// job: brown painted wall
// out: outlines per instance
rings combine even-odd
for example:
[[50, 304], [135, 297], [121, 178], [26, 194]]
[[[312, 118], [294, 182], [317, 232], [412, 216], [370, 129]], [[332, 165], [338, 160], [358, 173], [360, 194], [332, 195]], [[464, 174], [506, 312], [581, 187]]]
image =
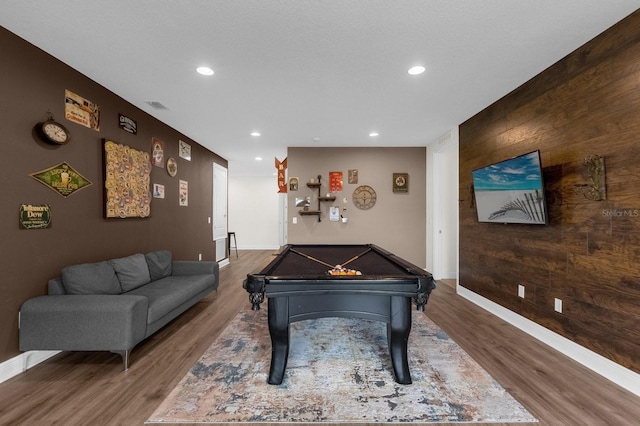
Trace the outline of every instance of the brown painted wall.
[[[111, 92], [45, 53], [0, 27], [0, 157], [2, 161], [2, 200], [0, 208], [0, 226], [2, 239], [0, 243], [1, 275], [0, 290], [0, 362], [18, 355], [18, 310], [27, 298], [45, 294], [48, 279], [59, 275], [62, 267], [72, 264], [96, 261], [159, 249], [170, 249], [176, 259], [197, 260], [200, 252], [205, 260], [214, 260], [215, 254], [211, 227], [206, 219], [212, 216], [213, 162], [227, 166], [227, 161], [202, 147], [192, 140], [131, 105]], [[151, 182], [165, 185], [166, 199], [152, 199], [151, 217], [143, 219], [104, 219], [102, 139], [109, 139], [151, 153], [151, 137], [158, 137], [165, 142], [165, 158], [172, 157], [178, 161], [178, 173], [172, 179], [163, 168], [152, 167]], [[65, 198], [31, 178], [29, 174], [63, 162], [67, 162], [94, 184]], [[66, 88], [100, 105], [101, 109], [100, 132], [64, 120], [64, 98]], [[68, 145], [54, 146], [41, 143], [33, 132], [34, 124], [47, 118], [47, 109], [72, 132], [72, 140]], [[25, 230], [18, 227], [19, 209], [22, 203], [50, 204], [52, 213], [52, 227], [41, 230]], [[118, 112], [137, 120], [138, 135], [129, 134], [118, 127]], [[180, 178], [189, 182], [189, 199], [187, 208], [178, 206], [178, 185]], [[192, 162], [181, 159], [178, 154], [178, 139], [190, 143], [192, 150]], [[125, 69], [121, 78], [127, 78]]]
[[[465, 287], [551, 330], [636, 372], [640, 372], [640, 217], [640, 44], [640, 11], [638, 11], [460, 126], [460, 284]], [[541, 151], [550, 222], [548, 226], [487, 224], [477, 222], [475, 209], [471, 204], [471, 170], [536, 149]], [[607, 201], [590, 201], [575, 192], [575, 185], [585, 183], [582, 160], [593, 153], [606, 158]], [[554, 297], [564, 300], [563, 314], [554, 312]], [[517, 295], [517, 284], [526, 285], [526, 298], [520, 299]]]
[[[287, 153], [288, 177], [298, 177], [300, 181], [299, 191], [288, 191], [288, 243], [356, 244], [365, 243], [376, 244], [418, 266], [424, 268], [426, 263], [426, 147], [362, 147], [356, 148], [334, 147], [290, 147]], [[343, 193], [335, 193], [336, 201], [321, 203], [322, 217], [319, 223], [317, 216], [303, 216], [298, 213], [300, 209], [295, 207], [295, 198], [311, 196], [311, 210], [317, 209], [317, 189], [305, 186], [309, 179], [322, 175], [321, 196], [329, 192], [329, 174], [333, 171], [341, 171], [343, 175]], [[357, 209], [352, 200], [353, 191], [360, 185], [369, 185], [376, 191], [377, 202], [370, 210]], [[409, 192], [393, 192], [393, 173], [409, 173]], [[341, 214], [348, 218], [348, 223], [332, 222], [328, 219], [330, 206], [340, 207]], [[358, 184], [348, 184], [348, 169], [358, 169]], [[297, 218], [297, 224], [293, 224], [293, 218]]]

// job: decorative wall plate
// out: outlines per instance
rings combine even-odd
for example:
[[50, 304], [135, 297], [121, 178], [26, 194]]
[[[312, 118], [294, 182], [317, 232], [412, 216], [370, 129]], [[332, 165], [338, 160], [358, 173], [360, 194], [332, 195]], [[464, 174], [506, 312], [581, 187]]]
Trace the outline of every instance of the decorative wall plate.
[[175, 177], [177, 173], [177, 163], [175, 159], [174, 158], [170, 158], [167, 160], [167, 164], [166, 168], [168, 173], [171, 177]]

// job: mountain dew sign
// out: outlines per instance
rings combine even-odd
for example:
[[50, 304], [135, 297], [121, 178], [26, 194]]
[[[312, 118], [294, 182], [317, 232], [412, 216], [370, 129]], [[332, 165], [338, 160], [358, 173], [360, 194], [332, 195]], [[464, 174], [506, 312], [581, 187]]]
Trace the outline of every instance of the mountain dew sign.
[[34, 229], [49, 228], [51, 221], [51, 213], [49, 205], [42, 205], [22, 204], [20, 208], [20, 227], [26, 229]]

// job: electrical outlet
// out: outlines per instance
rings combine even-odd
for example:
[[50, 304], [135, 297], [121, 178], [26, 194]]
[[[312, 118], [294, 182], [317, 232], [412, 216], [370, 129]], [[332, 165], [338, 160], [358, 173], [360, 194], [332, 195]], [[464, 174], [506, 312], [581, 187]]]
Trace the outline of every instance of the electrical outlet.
[[198, 256], [198, 260], [201, 261], [202, 261], [202, 254], [199, 254]]
[[521, 298], [525, 298], [525, 287], [522, 285], [518, 285], [518, 296]]
[[208, 217], [208, 224], [211, 224], [211, 217]]
[[292, 220], [292, 224], [297, 224], [297, 217], [293, 217]]
[[561, 299], [555, 298], [554, 301], [554, 310], [559, 313], [562, 313], [563, 308], [563, 304]]

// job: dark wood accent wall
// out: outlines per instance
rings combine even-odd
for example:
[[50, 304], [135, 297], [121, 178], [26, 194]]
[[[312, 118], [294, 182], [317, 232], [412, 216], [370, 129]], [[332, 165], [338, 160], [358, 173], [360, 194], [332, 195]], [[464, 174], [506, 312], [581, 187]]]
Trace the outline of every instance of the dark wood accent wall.
[[[215, 254], [211, 226], [206, 219], [212, 216], [213, 184], [213, 161], [227, 167], [227, 161], [201, 146], [196, 142], [130, 104], [90, 79], [0, 27], [0, 149], [2, 185], [0, 209], [0, 257], [2, 278], [0, 282], [0, 362], [18, 355], [18, 313], [21, 305], [27, 298], [46, 294], [47, 280], [60, 274], [62, 268], [68, 265], [102, 260], [160, 249], [170, 249], [176, 259], [196, 260], [201, 252], [204, 260], [214, 260]], [[164, 168], [152, 167], [151, 182], [165, 185], [165, 199], [152, 199], [151, 217], [142, 219], [104, 219], [103, 139], [108, 139], [151, 153], [151, 137], [159, 137], [165, 144], [165, 159], [172, 156], [179, 163], [176, 177], [170, 177]], [[59, 164], [65, 161], [94, 184], [65, 198], [31, 178], [29, 174]], [[95, 131], [64, 119], [65, 88], [101, 105], [100, 131]], [[72, 141], [66, 145], [56, 146], [40, 142], [33, 131], [35, 123], [46, 119], [48, 110], [72, 132]], [[19, 208], [22, 203], [51, 205], [52, 223], [51, 228], [26, 230], [19, 228]], [[119, 112], [137, 121], [138, 134], [134, 136], [118, 127]], [[188, 207], [178, 206], [178, 187], [180, 178], [189, 182]], [[178, 140], [190, 143], [192, 151], [192, 162], [178, 157]], [[149, 95], [161, 97], [163, 88], [159, 87], [158, 93]], [[128, 78], [124, 68], [119, 78]]]
[[[636, 12], [462, 124], [460, 128], [460, 285], [565, 337], [633, 371], [640, 371], [640, 12]], [[472, 200], [472, 170], [533, 150], [540, 150], [549, 212], [549, 225], [513, 225], [478, 223]], [[595, 154], [605, 157], [607, 200], [592, 201], [575, 192], [575, 186], [589, 182], [584, 173], [583, 158]], [[554, 297], [563, 300], [563, 314], [554, 312]], [[518, 298], [517, 284], [525, 285], [525, 299]]]

